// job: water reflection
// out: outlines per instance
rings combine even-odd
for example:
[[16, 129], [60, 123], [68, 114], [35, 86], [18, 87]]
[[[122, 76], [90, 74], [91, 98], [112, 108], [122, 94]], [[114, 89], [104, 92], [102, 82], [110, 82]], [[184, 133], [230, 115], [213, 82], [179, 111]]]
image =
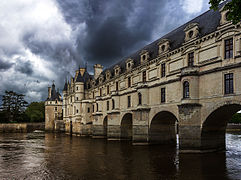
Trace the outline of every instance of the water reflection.
[[176, 148], [165, 146], [160, 146], [156, 145], [150, 146], [132, 146], [130, 142], [126, 141], [107, 141], [103, 139], [95, 139], [79, 137], [71, 137], [61, 134], [30, 133], [32, 134], [0, 134], [0, 179], [239, 179], [241, 175], [240, 161], [241, 162], [240, 134], [233, 135], [228, 133], [227, 138], [227, 151], [223, 152], [203, 154], [178, 154]]

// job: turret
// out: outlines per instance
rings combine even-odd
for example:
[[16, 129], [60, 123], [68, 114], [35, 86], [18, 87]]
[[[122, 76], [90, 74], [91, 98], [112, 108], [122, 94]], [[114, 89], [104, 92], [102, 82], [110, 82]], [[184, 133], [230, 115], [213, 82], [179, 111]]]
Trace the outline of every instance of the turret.
[[51, 87], [48, 87], [48, 99], [52, 98], [51, 97]]

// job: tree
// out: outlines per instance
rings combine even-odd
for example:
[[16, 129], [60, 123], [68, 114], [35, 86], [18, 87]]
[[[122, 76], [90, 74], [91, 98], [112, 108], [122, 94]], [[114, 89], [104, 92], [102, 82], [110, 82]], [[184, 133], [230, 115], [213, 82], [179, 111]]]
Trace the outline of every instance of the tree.
[[[227, 3], [224, 8], [224, 10], [228, 10], [229, 12], [227, 16], [227, 19], [231, 21], [232, 21], [233, 24], [236, 24], [240, 22], [241, 20], [241, 0], [234, 0], [227, 2]], [[218, 10], [218, 7], [220, 3], [224, 1], [225, 0], [210, 0], [209, 2], [210, 6], [211, 4], [210, 9], [216, 10], [214, 11]]]
[[26, 107], [28, 103], [24, 100], [24, 96], [23, 94], [19, 94], [13, 91], [5, 91], [5, 95], [3, 95], [1, 108], [0, 108], [2, 112], [1, 111], [2, 116], [5, 116], [6, 120], [6, 121], [10, 122], [11, 121], [18, 121], [21, 119], [21, 115], [24, 113], [25, 107]]
[[45, 119], [45, 109], [44, 102], [32, 102], [27, 108], [25, 112], [27, 116], [31, 123], [32, 122], [43, 122]]

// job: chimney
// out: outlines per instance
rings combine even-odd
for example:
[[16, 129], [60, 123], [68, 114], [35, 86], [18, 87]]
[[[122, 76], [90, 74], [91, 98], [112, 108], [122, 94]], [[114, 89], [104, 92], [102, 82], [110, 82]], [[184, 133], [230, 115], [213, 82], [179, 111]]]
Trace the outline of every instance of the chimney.
[[97, 79], [103, 70], [103, 66], [99, 64], [95, 64], [94, 67], [94, 78]]
[[48, 98], [51, 98], [51, 87], [48, 87]]

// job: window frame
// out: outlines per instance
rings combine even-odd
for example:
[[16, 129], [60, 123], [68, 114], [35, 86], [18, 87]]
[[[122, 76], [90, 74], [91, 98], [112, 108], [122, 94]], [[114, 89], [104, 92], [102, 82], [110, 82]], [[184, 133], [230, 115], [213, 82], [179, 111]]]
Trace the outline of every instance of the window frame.
[[131, 106], [131, 96], [127, 96], [127, 107], [130, 108]]
[[194, 52], [190, 52], [189, 54], [188, 52], [188, 67], [193, 67], [194, 65]]
[[138, 94], [138, 105], [142, 105], [142, 95], [139, 91]]
[[161, 103], [165, 103], [166, 101], [166, 89], [167, 88], [163, 87], [161, 89]]
[[146, 82], [147, 78], [146, 77], [146, 71], [143, 71], [142, 74], [142, 82]]
[[184, 81], [183, 84], [183, 99], [191, 98], [190, 97], [190, 85], [189, 81]]
[[166, 63], [162, 63], [161, 66], [161, 77], [165, 77], [166, 75]]
[[224, 94], [226, 95], [235, 93], [234, 92], [234, 74], [232, 73], [228, 73], [224, 74]]
[[116, 109], [115, 108], [115, 102], [113, 98], [112, 100], [112, 110]]
[[233, 41], [233, 37], [229, 38], [224, 40], [224, 59], [229, 59], [233, 58], [233, 45], [234, 45]]
[[127, 79], [128, 83], [128, 88], [132, 87], [131, 86], [131, 78], [130, 75]]

